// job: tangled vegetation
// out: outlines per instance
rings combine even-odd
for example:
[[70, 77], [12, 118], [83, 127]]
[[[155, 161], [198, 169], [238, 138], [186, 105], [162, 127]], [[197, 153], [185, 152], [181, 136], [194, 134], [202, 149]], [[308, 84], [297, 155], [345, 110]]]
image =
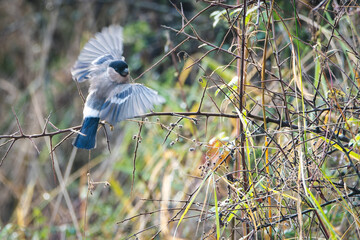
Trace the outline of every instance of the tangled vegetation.
[[[353, 0], [297, 1], [250, 0], [216, 1], [121, 1], [45, 1], [23, 2], [19, 0], [12, 4], [0, 3], [2, 16], [0, 37], [4, 43], [0, 53], [0, 115], [0, 151], [1, 155], [0, 184], [2, 191], [0, 198], [0, 237], [10, 239], [74, 239], [78, 238], [101, 239], [354, 239], [360, 239], [360, 40], [359, 3]], [[124, 25], [125, 56], [130, 67], [133, 80], [155, 89], [166, 98], [166, 104], [154, 112], [121, 123], [113, 129], [104, 122], [99, 129], [97, 148], [90, 152], [73, 148], [71, 143], [81, 121], [82, 95], [86, 95], [87, 86], [75, 86], [69, 71], [81, 47], [96, 31], [110, 24]]]

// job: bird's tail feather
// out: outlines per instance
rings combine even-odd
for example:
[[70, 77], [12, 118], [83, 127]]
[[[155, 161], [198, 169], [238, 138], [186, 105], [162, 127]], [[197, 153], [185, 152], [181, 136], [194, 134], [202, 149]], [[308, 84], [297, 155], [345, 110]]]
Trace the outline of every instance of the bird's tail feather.
[[88, 117], [84, 119], [82, 127], [80, 132], [85, 135], [78, 134], [78, 135], [73, 143], [74, 146], [78, 148], [87, 149], [91, 149], [95, 147], [96, 143], [96, 136], [98, 124], [100, 119], [92, 117]]

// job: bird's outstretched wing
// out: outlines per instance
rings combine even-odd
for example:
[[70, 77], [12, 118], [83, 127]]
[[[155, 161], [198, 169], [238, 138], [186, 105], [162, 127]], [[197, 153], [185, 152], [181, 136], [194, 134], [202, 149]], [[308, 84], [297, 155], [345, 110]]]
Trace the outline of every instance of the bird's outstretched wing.
[[165, 99], [157, 94], [157, 92], [140, 84], [122, 84], [114, 88], [108, 98], [103, 105], [100, 111], [100, 118], [114, 125], [115, 123], [123, 120], [128, 119], [144, 114], [150, 110], [152, 110], [154, 105], [160, 104], [165, 102]]
[[123, 55], [123, 41], [122, 34], [123, 30], [121, 26], [113, 25], [106, 28], [103, 28], [103, 30], [95, 35], [95, 37], [90, 39], [85, 45], [80, 54], [76, 62], [71, 71], [74, 80], [81, 82], [87, 80], [91, 77], [91, 73], [102, 69], [105, 70], [105, 68], [101, 67], [103, 63], [112, 60], [123, 60], [122, 53]]

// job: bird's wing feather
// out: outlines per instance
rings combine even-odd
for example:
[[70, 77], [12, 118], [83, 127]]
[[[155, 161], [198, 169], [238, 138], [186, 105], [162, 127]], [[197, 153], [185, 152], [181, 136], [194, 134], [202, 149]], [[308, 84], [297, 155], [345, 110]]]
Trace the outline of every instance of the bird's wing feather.
[[158, 95], [157, 92], [140, 84], [121, 84], [114, 88], [110, 94], [108, 98], [103, 105], [100, 112], [100, 118], [112, 124], [144, 114], [150, 110], [152, 110], [154, 105], [160, 104], [164, 102], [164, 98]]
[[123, 60], [122, 53], [123, 55], [123, 42], [122, 33], [123, 29], [119, 26], [113, 25], [112, 26], [105, 28], [99, 33], [98, 33], [86, 43], [77, 60], [71, 71], [74, 80], [80, 82], [90, 79], [93, 72], [97, 72], [102, 69], [104, 72], [106, 68], [103, 67], [102, 64], [110, 60]]

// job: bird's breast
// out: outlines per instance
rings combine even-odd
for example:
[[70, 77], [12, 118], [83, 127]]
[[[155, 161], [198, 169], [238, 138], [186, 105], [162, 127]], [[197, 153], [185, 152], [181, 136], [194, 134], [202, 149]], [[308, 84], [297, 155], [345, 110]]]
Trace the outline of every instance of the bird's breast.
[[107, 71], [108, 76], [110, 80], [114, 82], [124, 84], [122, 83], [127, 83], [129, 82], [129, 78], [128, 76], [124, 77], [122, 76], [118, 73], [112, 68], [109, 67]]

